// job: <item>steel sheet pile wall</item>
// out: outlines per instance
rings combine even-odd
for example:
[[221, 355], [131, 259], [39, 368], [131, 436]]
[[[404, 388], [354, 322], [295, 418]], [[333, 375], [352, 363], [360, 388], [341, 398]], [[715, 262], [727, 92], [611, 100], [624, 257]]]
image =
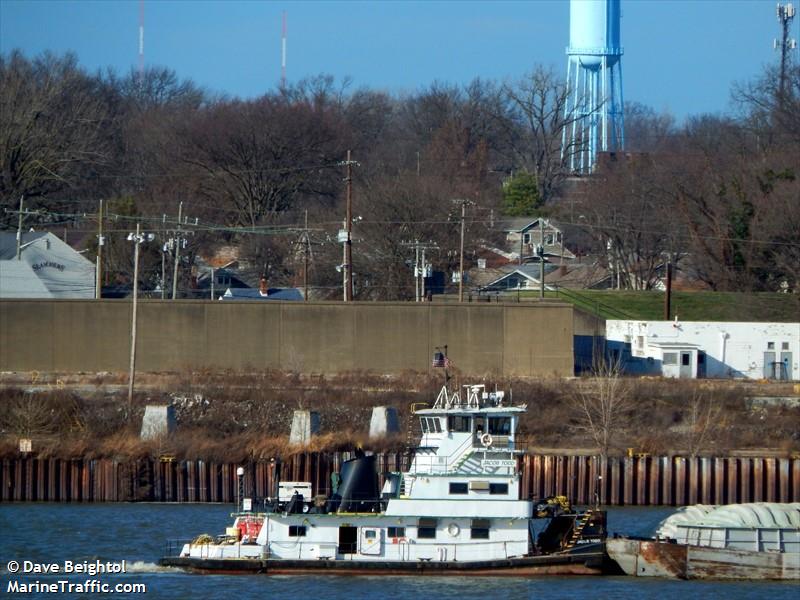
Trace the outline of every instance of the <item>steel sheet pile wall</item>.
[[[577, 504], [592, 504], [596, 495], [603, 505], [655, 505], [718, 504], [755, 501], [800, 502], [800, 458], [720, 458], [642, 457], [601, 459], [595, 456], [526, 455], [522, 459], [522, 497], [541, 498], [553, 495], [565, 495]], [[202, 461], [172, 461], [142, 460], [123, 462], [112, 460], [75, 460], [20, 458], [0, 461], [0, 501], [52, 501], [93, 502], [138, 501], [186, 502], [235, 502], [237, 464]], [[315, 494], [330, 494], [331, 472], [338, 471], [342, 462], [351, 456], [347, 453], [303, 453], [281, 462], [281, 480], [310, 481]], [[273, 494], [276, 465], [271, 461], [244, 463], [244, 497], [264, 498]], [[385, 473], [404, 469], [407, 458], [398, 453], [379, 455], [379, 478], [382, 486]]]

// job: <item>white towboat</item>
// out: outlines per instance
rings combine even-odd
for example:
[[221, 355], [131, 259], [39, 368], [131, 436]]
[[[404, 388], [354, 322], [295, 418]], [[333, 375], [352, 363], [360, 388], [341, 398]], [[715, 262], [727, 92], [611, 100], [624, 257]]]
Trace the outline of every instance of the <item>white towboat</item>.
[[[463, 395], [443, 387], [433, 407], [415, 411], [423, 433], [407, 471], [388, 474], [380, 491], [374, 456], [361, 454], [343, 464], [340, 483], [329, 498], [311, 496], [310, 482], [280, 482], [275, 498], [267, 500], [265, 512], [239, 511], [223, 537], [202, 536], [182, 546], [179, 555], [161, 559], [164, 565], [216, 571], [250, 571], [275, 573], [322, 569], [351, 572], [448, 572], [491, 573], [509, 569], [517, 572], [599, 574], [607, 564], [603, 543], [605, 536], [605, 513], [599, 510], [576, 513], [562, 497], [537, 503], [520, 497], [520, 475], [515, 437], [518, 421], [526, 406], [510, 406], [503, 392], [487, 392], [483, 385], [464, 386]], [[533, 518], [543, 517], [538, 537]]]
[[610, 556], [627, 575], [666, 577], [689, 579], [800, 579], [800, 503], [749, 503], [716, 506], [698, 505], [682, 508], [659, 524], [654, 539], [617, 538], [607, 540], [607, 550]]

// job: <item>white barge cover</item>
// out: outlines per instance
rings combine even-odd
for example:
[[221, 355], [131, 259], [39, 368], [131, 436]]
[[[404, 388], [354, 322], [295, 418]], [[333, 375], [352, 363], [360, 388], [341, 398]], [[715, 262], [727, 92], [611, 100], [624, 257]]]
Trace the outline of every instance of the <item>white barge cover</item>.
[[800, 503], [745, 503], [716, 506], [708, 505], [698, 505], [681, 508], [674, 514], [662, 521], [656, 531], [656, 538], [670, 538], [675, 539], [679, 537], [677, 528], [698, 526], [703, 527], [765, 529], [800, 529]]

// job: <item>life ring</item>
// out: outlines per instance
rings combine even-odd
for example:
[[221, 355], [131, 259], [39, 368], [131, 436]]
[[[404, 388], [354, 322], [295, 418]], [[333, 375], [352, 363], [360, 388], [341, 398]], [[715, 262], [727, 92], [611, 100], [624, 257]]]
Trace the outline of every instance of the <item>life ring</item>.
[[487, 433], [485, 433], [480, 437], [480, 441], [483, 446], [489, 448], [492, 444], [493, 440], [491, 434]]
[[451, 537], [456, 537], [458, 536], [460, 532], [460, 527], [455, 522], [448, 524], [447, 531]]

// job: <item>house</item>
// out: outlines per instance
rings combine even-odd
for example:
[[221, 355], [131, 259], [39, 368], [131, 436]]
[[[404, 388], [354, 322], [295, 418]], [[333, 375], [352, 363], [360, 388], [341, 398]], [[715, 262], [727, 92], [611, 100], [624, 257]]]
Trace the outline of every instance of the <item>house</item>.
[[523, 262], [537, 259], [536, 251], [538, 246], [543, 244], [545, 256], [551, 260], [558, 259], [559, 263], [576, 259], [576, 253], [572, 251], [573, 246], [578, 252], [585, 244], [585, 233], [579, 228], [572, 225], [562, 224], [552, 219], [540, 217], [520, 217], [498, 221], [498, 225], [505, 234], [507, 249], [518, 259], [521, 254]]
[[800, 323], [693, 322], [676, 321], [642, 321], [608, 320], [606, 324], [607, 349], [612, 360], [619, 360], [626, 373], [658, 375], [677, 378], [732, 378], [794, 380], [800, 379]]
[[239, 300], [262, 301], [304, 301], [303, 292], [297, 288], [268, 288], [266, 277], [262, 277], [258, 289], [250, 288], [228, 288], [223, 295], [218, 298], [221, 300]]
[[62, 299], [95, 298], [96, 271], [95, 264], [51, 233], [47, 232], [28, 232], [22, 234], [20, 242], [20, 260], [16, 259], [17, 249], [16, 232], [0, 232], [0, 298], [49, 298]]

